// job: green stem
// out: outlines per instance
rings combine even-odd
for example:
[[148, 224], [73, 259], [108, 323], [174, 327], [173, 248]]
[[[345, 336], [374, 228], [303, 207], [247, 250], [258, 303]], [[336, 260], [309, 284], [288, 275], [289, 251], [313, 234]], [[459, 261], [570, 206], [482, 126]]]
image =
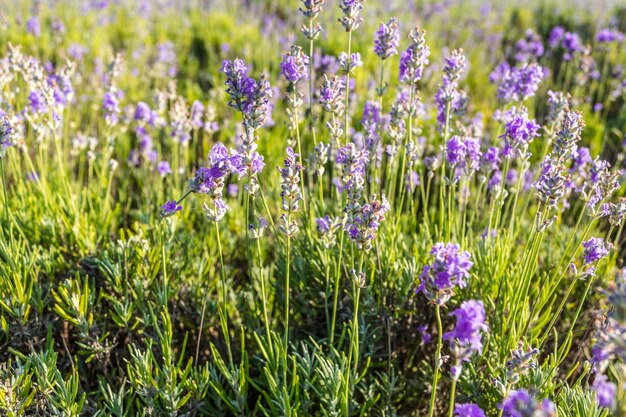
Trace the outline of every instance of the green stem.
[[448, 417], [453, 417], [455, 401], [457, 378], [453, 378], [450, 390], [449, 408], [448, 413]]
[[438, 332], [437, 337], [437, 344], [435, 356], [434, 371], [431, 392], [431, 394], [428, 417], [433, 417], [435, 409], [435, 405], [437, 386], [439, 378], [439, 372], [441, 356], [442, 340], [442, 326], [440, 310], [440, 306], [437, 304], [435, 304], [435, 310], [437, 322], [437, 328]]
[[[287, 386], [287, 369], [288, 365], [287, 360], [287, 355], [289, 338], [290, 294], [290, 257], [291, 241], [291, 237], [288, 233], [287, 238], [286, 269], [285, 286], [285, 324], [284, 335], [283, 358], [284, 365], [283, 372], [283, 376], [284, 386]], [[290, 221], [290, 212], [287, 215], [287, 225]]]

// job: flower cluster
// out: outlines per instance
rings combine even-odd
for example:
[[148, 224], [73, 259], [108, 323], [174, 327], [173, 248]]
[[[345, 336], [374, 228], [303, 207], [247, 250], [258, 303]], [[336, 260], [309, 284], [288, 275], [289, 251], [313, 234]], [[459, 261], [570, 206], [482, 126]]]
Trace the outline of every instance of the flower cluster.
[[182, 206], [178, 205], [177, 201], [173, 200], [172, 201], [168, 201], [164, 204], [161, 206], [162, 212], [161, 210], [161, 215], [163, 218], [171, 216], [175, 214], [179, 211], [182, 210]]
[[277, 167], [281, 177], [281, 208], [284, 213], [281, 217], [282, 223], [279, 229], [289, 237], [293, 237], [298, 232], [298, 227], [296, 221], [290, 218], [291, 214], [299, 210], [299, 202], [302, 198], [301, 191], [299, 186], [300, 178], [300, 172], [303, 168], [301, 164], [297, 161], [298, 156], [289, 146], [286, 150], [287, 156], [282, 167]]
[[264, 80], [263, 76], [257, 81], [247, 75], [248, 70], [244, 62], [238, 58], [233, 61], [225, 60], [222, 65], [221, 71], [225, 74], [227, 78], [226, 82], [227, 92], [230, 96], [229, 105], [242, 113], [244, 120], [244, 124], [247, 128], [255, 130], [264, 125], [268, 117], [269, 108], [268, 104], [269, 100], [272, 96], [272, 92], [268, 81]]
[[212, 206], [205, 204], [203, 205], [207, 218], [216, 222], [222, 219], [226, 213], [228, 207], [223, 199], [223, 191], [226, 179], [230, 173], [241, 175], [243, 170], [241, 155], [227, 149], [223, 144], [217, 143], [211, 150], [209, 158], [209, 166], [199, 168], [196, 172], [194, 178], [189, 181], [190, 190], [194, 193], [207, 195], [212, 202]]
[[592, 350], [593, 360], [600, 372], [604, 370], [610, 359], [617, 359], [624, 363], [626, 362], [626, 279], [622, 276], [617, 278], [615, 283], [613, 283], [605, 293], [609, 307], [605, 322], [598, 329]]
[[552, 417], [556, 416], [556, 408], [553, 402], [548, 399], [539, 400], [535, 391], [520, 390], [515, 390], [510, 392], [507, 398], [505, 398], [501, 406], [503, 411], [503, 416], [508, 417]]
[[506, 102], [521, 102], [530, 97], [534, 96], [538, 88], [539, 84], [545, 76], [543, 68], [535, 63], [525, 64], [518, 68], [510, 68], [502, 74], [498, 88], [498, 98]]
[[430, 301], [443, 306], [453, 295], [455, 287], [464, 288], [466, 285], [465, 279], [469, 278], [469, 272], [473, 264], [470, 260], [470, 255], [468, 251], [461, 252], [459, 244], [438, 242], [434, 245], [430, 253], [433, 257], [433, 262], [429, 265], [425, 265], [420, 276], [421, 281], [418, 287], [417, 291], [423, 293]]
[[302, 80], [308, 78], [307, 70], [309, 63], [309, 57], [302, 52], [302, 48], [294, 45], [287, 54], [283, 55], [283, 59], [280, 65], [281, 71], [283, 75], [290, 84], [290, 85], [294, 85], [298, 83]]
[[335, 246], [336, 242], [336, 232], [341, 225], [341, 218], [336, 218], [332, 219], [328, 214], [323, 217], [316, 218], [316, 229], [322, 243], [326, 249], [330, 249], [331, 247]]
[[478, 405], [471, 403], [467, 403], [463, 404], [455, 404], [454, 415], [456, 417], [485, 417], [485, 413]]
[[241, 166], [245, 168], [248, 175], [248, 183], [243, 187], [251, 196], [255, 196], [259, 187], [256, 175], [264, 167], [263, 158], [256, 152], [258, 139], [257, 130], [269, 120], [269, 100], [273, 94], [268, 81], [264, 80], [262, 76], [257, 82], [247, 75], [247, 68], [242, 60], [236, 59], [234, 61], [224, 60], [222, 70], [227, 77], [226, 86], [230, 99], [228, 104], [242, 113], [245, 132], [239, 151], [241, 158]]
[[366, 251], [370, 250], [377, 231], [381, 223], [385, 218], [386, 213], [391, 207], [383, 194], [380, 201], [375, 194], [371, 197], [370, 202], [362, 205], [358, 211], [353, 211], [348, 219], [346, 223], [345, 228], [349, 236], [355, 243], [358, 249], [362, 249]]
[[11, 138], [11, 136], [13, 129], [9, 122], [6, 118], [3, 118], [2, 123], [0, 127], [0, 157], [3, 157], [6, 153], [7, 148], [13, 145]]
[[351, 32], [357, 29], [363, 21], [363, 19], [360, 14], [360, 13], [363, 8], [363, 4], [364, 0], [341, 0], [339, 6], [342, 9], [343, 17], [338, 19], [342, 24], [347, 32]]
[[469, 300], [462, 303], [460, 307], [451, 313], [457, 319], [455, 328], [450, 332], [444, 334], [443, 339], [449, 341], [455, 362], [451, 369], [452, 377], [456, 379], [460, 376], [462, 363], [468, 361], [473, 353], [481, 353], [483, 345], [481, 333], [487, 331], [488, 327], [485, 323], [485, 313], [482, 301], [473, 300]]
[[531, 29], [526, 30], [525, 37], [517, 41], [514, 48], [514, 57], [517, 62], [520, 63], [528, 62], [539, 59], [544, 54], [545, 50], [540, 36]]
[[304, 8], [300, 8], [299, 10], [308, 20], [309, 18], [310, 25], [302, 24], [301, 31], [309, 40], [313, 40], [317, 39], [322, 31], [322, 27], [318, 22], [314, 22], [322, 11], [324, 4], [326, 0], [301, 0], [303, 4]]
[[503, 141], [502, 157], [511, 158], [518, 156], [524, 160], [529, 156], [527, 152], [528, 146], [533, 139], [539, 135], [538, 131], [540, 127], [534, 120], [529, 118], [527, 112], [521, 111], [517, 111], [506, 124], [504, 134], [500, 136]]
[[393, 55], [397, 54], [397, 50], [400, 38], [397, 20], [396, 18], [391, 18], [387, 24], [381, 23], [375, 35], [374, 46], [374, 51], [379, 58], [384, 61], [385, 60]]
[[417, 26], [411, 31], [410, 35], [411, 43], [407, 49], [401, 53], [399, 71], [399, 81], [404, 84], [415, 85], [421, 80], [424, 68], [429, 62], [428, 58], [430, 54], [430, 50], [425, 41], [425, 31]]
[[325, 73], [324, 77], [324, 81], [319, 89], [319, 100], [325, 111], [331, 114], [332, 118], [327, 124], [330, 131], [331, 138], [336, 139], [340, 138], [343, 134], [342, 124], [340, 120], [342, 115], [345, 110], [344, 95], [345, 87], [345, 83], [343, 79], [331, 74], [329, 78]]
[[458, 81], [467, 67], [466, 59], [462, 50], [453, 50], [451, 55], [445, 58], [444, 74], [442, 79], [442, 83], [439, 88], [435, 96], [436, 105], [438, 110], [437, 115], [438, 129], [443, 130], [449, 121], [450, 112], [457, 112], [462, 111], [466, 103], [463, 95], [458, 88]]
[[582, 243], [584, 250], [583, 255], [585, 264], [588, 265], [598, 261], [607, 256], [610, 250], [610, 244], [605, 243], [602, 238], [590, 238], [590, 239]]

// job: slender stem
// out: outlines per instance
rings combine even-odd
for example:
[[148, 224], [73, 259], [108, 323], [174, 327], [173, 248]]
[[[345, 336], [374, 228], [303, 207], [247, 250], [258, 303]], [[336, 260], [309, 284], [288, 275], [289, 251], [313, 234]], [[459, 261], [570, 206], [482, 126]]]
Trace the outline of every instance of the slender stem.
[[428, 416], [433, 417], [435, 405], [437, 386], [439, 378], [439, 372], [441, 356], [442, 340], [442, 325], [440, 311], [440, 306], [436, 303], [435, 308], [437, 323], [438, 334], [437, 335], [437, 344], [435, 356], [434, 371], [431, 392], [431, 396], [429, 408], [429, 412]]
[[271, 339], [270, 337], [271, 333], [269, 327], [269, 322], [267, 308], [267, 301], [265, 287], [265, 280], [262, 268], [262, 257], [261, 252], [260, 239], [258, 238], [256, 239], [257, 245], [257, 250], [259, 262], [259, 269], [261, 289], [262, 303], [264, 322], [267, 337], [268, 345], [271, 350], [273, 345], [270, 343]]
[[230, 344], [230, 336], [228, 326], [228, 315], [226, 293], [226, 279], [222, 248], [219, 227], [218, 222], [214, 222], [216, 231], [217, 243], [220, 265], [221, 283], [222, 303], [224, 319], [223, 326], [223, 331], [230, 363], [232, 367], [234, 362], [233, 359], [232, 352]]
[[341, 265], [343, 253], [343, 248], [344, 238], [345, 232], [343, 226], [340, 233], [339, 254], [335, 270], [335, 281], [333, 301], [333, 309], [331, 322], [330, 343], [332, 345], [334, 341], [335, 328], [336, 322], [337, 309], [339, 293], [339, 288]]
[[8, 201], [8, 195], [6, 181], [4, 166], [4, 157], [0, 157], [0, 170], [2, 179], [4, 196], [5, 215], [8, 223], [10, 222], [9, 206]]
[[453, 417], [455, 401], [457, 378], [453, 377], [451, 386], [450, 391], [449, 408], [448, 413], [448, 417]]
[[[286, 275], [285, 280], [285, 324], [284, 335], [283, 358], [284, 366], [283, 370], [283, 374], [284, 386], [287, 386], [287, 356], [289, 337], [290, 296], [290, 260], [291, 238], [290, 234], [287, 234]], [[290, 213], [287, 213], [287, 224], [289, 224], [290, 218]]]

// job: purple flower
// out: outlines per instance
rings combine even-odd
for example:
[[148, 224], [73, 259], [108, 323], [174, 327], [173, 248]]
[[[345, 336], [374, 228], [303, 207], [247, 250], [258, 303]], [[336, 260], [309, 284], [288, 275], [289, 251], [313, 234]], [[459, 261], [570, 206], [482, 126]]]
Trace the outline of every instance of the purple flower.
[[119, 115], [121, 112], [119, 105], [119, 101], [117, 95], [110, 91], [104, 94], [102, 105], [105, 115], [105, 120], [111, 127], [117, 124], [119, 120]]
[[597, 42], [602, 43], [610, 43], [612, 42], [621, 43], [624, 41], [625, 37], [623, 33], [617, 30], [608, 28], [605, 28], [600, 30], [597, 34], [596, 38]]
[[425, 265], [420, 276], [421, 280], [417, 290], [419, 292], [423, 292], [429, 300], [441, 305], [445, 304], [453, 294], [454, 287], [464, 288], [466, 285], [465, 279], [469, 278], [469, 272], [473, 264], [470, 260], [470, 256], [469, 252], [461, 252], [459, 244], [438, 242], [434, 245], [430, 253], [433, 257], [433, 262], [429, 265]]
[[429, 62], [428, 58], [430, 54], [430, 50], [425, 41], [425, 31], [417, 26], [410, 33], [411, 43], [407, 49], [401, 53], [399, 71], [399, 81], [404, 84], [415, 85], [421, 80], [424, 68]]
[[360, 13], [363, 8], [363, 0], [341, 0], [339, 6], [343, 13], [343, 18], [338, 19], [342, 24], [347, 32], [353, 31], [357, 29], [363, 21], [363, 19], [360, 15]]
[[425, 344], [429, 344], [432, 340], [432, 337], [430, 333], [428, 333], [428, 326], [425, 324], [422, 324], [418, 325], [417, 329], [420, 334], [422, 338], [422, 342]]
[[345, 81], [333, 74], [330, 78], [325, 75], [324, 74], [325, 80], [320, 87], [319, 92], [319, 100], [325, 110], [336, 115], [341, 113], [344, 108], [343, 96], [345, 89]]
[[420, 179], [419, 175], [416, 171], [412, 170], [408, 173], [407, 173], [405, 178], [406, 188], [407, 192], [413, 192], [415, 189], [420, 183]]
[[383, 60], [385, 60], [391, 56], [397, 54], [397, 50], [400, 38], [397, 21], [395, 18], [391, 18], [387, 24], [381, 23], [376, 33], [374, 43], [374, 52]]
[[376, 195], [371, 197], [370, 202], [361, 206], [358, 210], [353, 210], [346, 224], [345, 229], [348, 233], [349, 237], [355, 242], [358, 249], [370, 250], [372, 246], [372, 242], [381, 223], [385, 218], [385, 214], [391, 207], [383, 194], [380, 201]]
[[553, 402], [548, 399], [539, 400], [534, 392], [529, 392], [522, 389], [510, 391], [508, 396], [504, 400], [501, 406], [505, 417], [552, 417], [556, 416], [556, 408]]
[[523, 101], [530, 97], [534, 96], [538, 88], [539, 84], [545, 76], [543, 68], [535, 63], [526, 64], [518, 68], [513, 68], [505, 72], [500, 80], [497, 94], [498, 98], [508, 102], [514, 101], [519, 102]]
[[478, 405], [471, 403], [467, 403], [465, 404], [456, 404], [455, 406], [454, 413], [455, 417], [485, 417], [485, 413]]
[[564, 28], [560, 26], [555, 26], [551, 31], [548, 38], [548, 44], [551, 49], [555, 48], [559, 45], [562, 40], [565, 33], [566, 32]]
[[473, 352], [482, 353], [482, 340], [481, 333], [487, 331], [488, 327], [485, 323], [485, 314], [483, 301], [469, 300], [462, 303], [460, 307], [451, 313], [457, 320], [455, 328], [450, 332], [448, 332], [443, 335], [444, 340], [450, 341], [451, 346], [456, 346], [455, 350], [457, 361], [468, 361]]
[[608, 255], [610, 249], [610, 245], [605, 243], [602, 238], [590, 238], [590, 239], [582, 243], [584, 250], [584, 262], [588, 265], [592, 263], [596, 262]]
[[164, 177], [172, 173], [172, 170], [168, 161], [160, 161], [157, 165], [157, 170], [161, 177]]
[[331, 224], [331, 220], [329, 215], [325, 215], [327, 216], [316, 218], [316, 226], [317, 230], [320, 234], [324, 234], [328, 232], [330, 230]]
[[461, 137], [457, 136], [454, 136], [446, 142], [446, 159], [447, 163], [453, 167], [455, 167], [463, 163], [465, 159], [466, 155], [466, 149], [463, 141]]
[[201, 102], [197, 100], [193, 102], [191, 109], [191, 121], [192, 127], [197, 129], [202, 128], [204, 124], [202, 120], [204, 111], [204, 106]]
[[227, 79], [226, 84], [228, 93], [230, 97], [228, 105], [234, 108], [242, 113], [244, 117], [244, 124], [251, 129], [256, 129], [265, 124], [268, 118], [269, 106], [269, 100], [273, 94], [269, 84], [262, 76], [257, 82], [247, 75], [247, 68], [242, 60], [236, 58], [234, 61], [224, 60], [221, 71], [226, 75]]
[[[341, 52], [338, 56], [338, 60], [339, 66], [344, 73], [351, 73], [354, 69], [363, 65], [360, 53], [352, 53], [348, 56], [345, 52]], [[350, 87], [352, 90], [352, 83]]]
[[0, 157], [3, 157], [6, 153], [7, 148], [13, 145], [11, 138], [11, 136], [13, 129], [8, 120], [4, 118], [0, 127]]
[[565, 194], [567, 179], [563, 174], [564, 168], [561, 162], [550, 155], [544, 159], [539, 179], [534, 185], [537, 191], [537, 194], [540, 200], [550, 208], [556, 208], [559, 200], [565, 196]]
[[162, 205], [161, 208], [162, 208], [161, 215], [163, 218], [168, 217], [173, 215], [177, 212], [181, 210], [182, 210], [182, 206], [178, 205], [176, 201], [175, 200], [171, 200]]
[[527, 113], [516, 112], [510, 120], [505, 125], [505, 133], [499, 137], [505, 140], [502, 152], [502, 155], [507, 158], [515, 157], [514, 152], [522, 158], [526, 157], [526, 151], [530, 142], [536, 137], [539, 136], [538, 131], [540, 127], [533, 119], [529, 119]]
[[283, 54], [283, 59], [280, 65], [281, 71], [283, 75], [289, 83], [296, 84], [300, 81], [308, 78], [308, 73], [307, 71], [309, 63], [309, 57], [302, 52], [302, 48], [298, 46], [292, 46], [290, 52], [284, 55]]
[[227, 187], [227, 194], [231, 197], [236, 197], [238, 194], [239, 188], [237, 184], [229, 184]]
[[27, 20], [26, 25], [27, 32], [36, 37], [40, 37], [41, 35], [41, 29], [40, 20], [38, 16], [32, 16]]
[[528, 29], [525, 38], [518, 40], [515, 45], [515, 58], [517, 62], [526, 62], [540, 58], [544, 53], [544, 47], [540, 36], [530, 29]]
[[616, 402], [616, 398], [617, 386], [613, 383], [609, 381], [606, 376], [602, 374], [598, 374], [595, 378], [592, 387], [596, 394], [596, 398], [598, 403], [601, 407], [605, 407], [611, 410], [615, 409]]
[[40, 114], [47, 112], [47, 107], [45, 99], [42, 94], [39, 90], [34, 90], [29, 93], [28, 98], [29, 106], [31, 110], [35, 113]]
[[566, 32], [563, 37], [562, 42], [562, 46], [565, 52], [563, 56], [564, 60], [568, 61], [572, 59], [575, 53], [579, 52], [583, 50], [583, 45], [579, 35], [576, 33], [570, 32]]
[[490, 172], [498, 169], [500, 162], [500, 153], [499, 148], [495, 147], [490, 147], [483, 155], [481, 163], [483, 168], [486, 172]]

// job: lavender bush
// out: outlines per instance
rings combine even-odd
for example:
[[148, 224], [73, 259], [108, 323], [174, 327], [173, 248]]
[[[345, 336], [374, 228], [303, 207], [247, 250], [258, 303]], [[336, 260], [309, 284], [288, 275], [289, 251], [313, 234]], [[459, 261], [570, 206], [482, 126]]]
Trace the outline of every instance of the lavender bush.
[[626, 271], [623, 267], [626, 200], [622, 173], [626, 152], [626, 8], [614, 1], [600, 7], [582, 2], [385, 2], [305, 0], [247, 1], [10, 1], [0, 13], [0, 416], [277, 416], [620, 417], [626, 415]]

